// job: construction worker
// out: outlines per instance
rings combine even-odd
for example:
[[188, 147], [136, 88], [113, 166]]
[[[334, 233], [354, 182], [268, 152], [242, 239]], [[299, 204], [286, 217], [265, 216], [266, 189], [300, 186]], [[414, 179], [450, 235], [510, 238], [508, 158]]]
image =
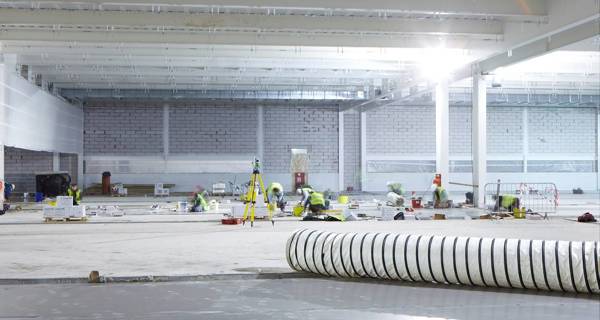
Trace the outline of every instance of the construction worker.
[[317, 192], [310, 188], [305, 187], [297, 190], [297, 193], [302, 195], [301, 205], [304, 209], [304, 212], [310, 211], [313, 214], [319, 214], [321, 211], [329, 209], [329, 201], [325, 199], [324, 194]]
[[266, 191], [267, 195], [268, 203], [271, 204], [273, 203], [283, 212], [287, 203], [284, 201], [284, 197], [283, 188], [281, 184], [277, 182], [274, 182], [270, 183]]
[[496, 203], [494, 211], [499, 211], [500, 207], [507, 210], [508, 212], [512, 213], [515, 209], [519, 209], [520, 207], [520, 199], [517, 197], [512, 195], [506, 194], [502, 194], [504, 195], [500, 195], [498, 201], [496, 201]]
[[395, 182], [388, 182], [387, 184], [388, 192], [387, 197], [387, 201], [388, 205], [393, 206], [397, 206], [399, 207], [404, 205], [405, 200], [403, 196], [404, 191], [402, 185], [402, 184]]
[[72, 197], [73, 199], [73, 205], [80, 205], [81, 201], [81, 191], [78, 187], [77, 184], [73, 183], [74, 184], [71, 184], [67, 190], [67, 195]]
[[193, 198], [192, 201], [193, 205], [191, 211], [192, 212], [203, 212], [208, 210], [209, 208], [208, 204], [204, 197], [206, 193], [206, 191], [200, 192], [200, 191], [195, 193]]
[[446, 189], [440, 185], [434, 185], [435, 189], [433, 193], [434, 203], [434, 208], [448, 208], [448, 195]]
[[15, 189], [15, 185], [4, 182], [0, 180], [0, 185], [1, 183], [0, 190], [0, 206], [1, 204], [0, 211], [0, 215], [2, 215], [7, 212], [10, 208], [9, 200], [10, 196]]

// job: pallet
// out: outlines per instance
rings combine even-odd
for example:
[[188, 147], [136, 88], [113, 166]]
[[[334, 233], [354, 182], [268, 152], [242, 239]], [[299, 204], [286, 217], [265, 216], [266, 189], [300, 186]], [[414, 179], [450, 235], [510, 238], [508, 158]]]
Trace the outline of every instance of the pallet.
[[82, 223], [87, 222], [87, 217], [75, 218], [76, 217], [60, 218], [55, 218], [47, 217], [43, 219], [45, 223]]

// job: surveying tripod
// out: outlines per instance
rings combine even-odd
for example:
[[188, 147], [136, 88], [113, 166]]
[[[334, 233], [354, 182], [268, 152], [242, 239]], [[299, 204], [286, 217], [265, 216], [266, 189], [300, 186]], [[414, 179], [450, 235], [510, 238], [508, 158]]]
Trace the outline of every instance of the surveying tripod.
[[[253, 164], [253, 171], [251, 176], [250, 183], [246, 197], [245, 202], [245, 207], [244, 211], [243, 220], [242, 219], [244, 226], [248, 216], [249, 210], [250, 208], [250, 223], [252, 228], [254, 222], [257, 197], [258, 191], [262, 192], [265, 204], [268, 202], [263, 180], [260, 171], [260, 164], [259, 160], [255, 157]], [[274, 224], [272, 217], [272, 210], [268, 209], [269, 220]], [[258, 184], [259, 190], [256, 190], [257, 186], [257, 182]]]

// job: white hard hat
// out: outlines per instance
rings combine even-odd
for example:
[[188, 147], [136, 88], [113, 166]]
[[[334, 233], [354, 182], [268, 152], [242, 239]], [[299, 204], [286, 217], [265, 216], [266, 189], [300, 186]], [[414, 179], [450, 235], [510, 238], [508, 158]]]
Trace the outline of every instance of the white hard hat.
[[392, 185], [394, 183], [391, 181], [389, 181], [385, 184], [388, 186]]
[[298, 195], [302, 194], [302, 192], [301, 188], [299, 188], [296, 190], [297, 194], [300, 194]]

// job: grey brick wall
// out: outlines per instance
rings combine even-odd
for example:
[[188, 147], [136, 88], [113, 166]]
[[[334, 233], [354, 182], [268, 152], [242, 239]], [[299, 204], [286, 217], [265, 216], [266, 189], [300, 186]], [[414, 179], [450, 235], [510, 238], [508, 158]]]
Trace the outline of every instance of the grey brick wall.
[[596, 130], [596, 110], [592, 108], [539, 108], [530, 108], [528, 112], [528, 118], [529, 136], [528, 141], [530, 153], [593, 153], [595, 149], [596, 140], [599, 134]]
[[256, 133], [257, 129], [257, 106], [217, 106], [195, 105], [169, 106], [169, 151], [173, 154], [218, 153], [254, 153], [257, 149]]
[[472, 146], [471, 147], [472, 109], [470, 106], [450, 106], [449, 111], [449, 139], [450, 143], [449, 150], [450, 154], [470, 154]]
[[7, 182], [15, 184], [17, 188], [15, 192], [19, 193], [28, 192], [35, 192], [35, 173], [52, 171], [53, 154], [48, 152], [34, 151], [9, 147], [5, 147], [5, 157], [4, 161], [5, 169], [5, 179]]
[[360, 172], [361, 174], [360, 165], [360, 114], [355, 111], [351, 111], [344, 114], [344, 183], [343, 189], [349, 186], [356, 190], [360, 190]]
[[140, 155], [161, 153], [163, 149], [162, 132], [163, 111], [162, 106], [146, 102], [139, 102], [112, 100], [100, 100], [88, 102], [84, 108], [84, 153], [90, 155]]
[[367, 152], [380, 154], [393, 153], [435, 153], [435, 109], [431, 106], [388, 106], [367, 112]]
[[489, 107], [487, 111], [487, 149], [488, 153], [523, 153], [523, 116], [522, 107]]
[[337, 106], [264, 106], [264, 158], [265, 172], [273, 172], [284, 173], [290, 171], [291, 148], [307, 148], [310, 160], [309, 171], [315, 173], [334, 173], [338, 171], [338, 123]]

